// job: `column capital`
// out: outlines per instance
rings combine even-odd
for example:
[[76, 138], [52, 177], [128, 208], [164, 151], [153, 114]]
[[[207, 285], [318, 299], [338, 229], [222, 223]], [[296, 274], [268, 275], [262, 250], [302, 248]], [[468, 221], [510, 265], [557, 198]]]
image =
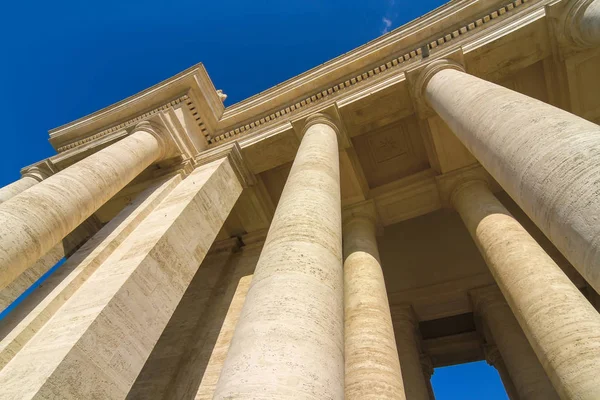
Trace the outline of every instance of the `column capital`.
[[21, 176], [34, 178], [40, 182], [56, 173], [57, 171], [56, 167], [53, 164], [50, 159], [45, 159], [35, 164], [25, 167], [21, 171]]
[[579, 48], [588, 48], [596, 46], [597, 44], [590, 41], [589, 38], [586, 38], [581, 29], [584, 16], [589, 7], [595, 0], [572, 0], [565, 3], [562, 15], [559, 22], [562, 33], [569, 42]]
[[195, 157], [195, 162], [196, 166], [201, 166], [220, 159], [227, 158], [229, 161], [236, 175], [244, 188], [252, 186], [256, 183], [256, 178], [246, 163], [242, 154], [239, 144], [236, 142], [230, 142], [207, 150]]
[[351, 147], [351, 142], [340, 115], [337, 106], [334, 104], [319, 111], [291, 122], [296, 133], [301, 141], [304, 135], [309, 128], [317, 124], [323, 124], [332, 128], [336, 133], [338, 140], [338, 147], [341, 149], [345, 149]]
[[367, 200], [362, 202], [350, 205], [343, 208], [342, 213], [342, 218], [343, 226], [351, 222], [356, 219], [366, 219], [372, 222], [375, 228], [380, 228], [380, 222], [377, 213], [375, 204], [373, 200]]
[[494, 285], [472, 289], [468, 293], [472, 303], [474, 312], [475, 314], [484, 316], [492, 308], [500, 306], [503, 307], [508, 307], [508, 305], [498, 286]]
[[390, 304], [390, 308], [392, 316], [392, 321], [402, 321], [410, 323], [415, 330], [418, 326], [418, 317], [413, 308], [411, 304], [407, 303], [399, 303], [397, 304]]
[[434, 374], [434, 370], [433, 363], [430, 356], [426, 354], [421, 354], [420, 357], [420, 363], [422, 367], [424, 375], [428, 378], [430, 379], [433, 374]]
[[494, 344], [486, 344], [482, 346], [484, 355], [486, 361], [489, 365], [497, 368], [497, 364], [502, 358], [500, 353], [496, 345]]
[[135, 125], [131, 132], [132, 134], [136, 132], [145, 132], [151, 134], [159, 143], [161, 153], [158, 161], [163, 160], [175, 155], [177, 150], [177, 146], [172, 137], [165, 126], [155, 120], [145, 120]]
[[466, 167], [441, 175], [435, 177], [443, 207], [454, 208], [453, 198], [458, 191], [466, 184], [474, 182], [481, 182], [485, 184], [494, 192], [501, 190], [500, 187], [486, 170], [480, 165], [480, 164], [476, 164], [471, 166]]
[[406, 77], [409, 84], [411, 94], [416, 111], [420, 118], [424, 119], [435, 115], [435, 111], [429, 106], [425, 95], [425, 91], [429, 82], [434, 75], [440, 71], [446, 69], [454, 69], [462, 72], [466, 71], [462, 49], [458, 49], [442, 58], [436, 59], [431, 61], [425, 65], [421, 65], [416, 68], [406, 72]]

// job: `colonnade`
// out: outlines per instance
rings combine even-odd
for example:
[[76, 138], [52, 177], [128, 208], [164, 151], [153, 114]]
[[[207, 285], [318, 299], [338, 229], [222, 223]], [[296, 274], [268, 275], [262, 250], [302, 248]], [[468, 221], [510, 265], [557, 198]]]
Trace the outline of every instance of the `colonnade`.
[[[418, 321], [409, 304], [390, 312], [375, 236], [377, 220], [371, 201], [342, 210], [340, 197], [339, 128], [327, 115], [315, 114], [306, 119], [300, 144], [239, 315], [213, 394], [215, 399], [323, 399], [430, 399], [432, 395], [417, 344]], [[125, 398], [244, 187], [250, 183], [236, 146], [215, 157], [197, 157], [195, 170], [186, 177], [172, 174], [149, 188], [70, 258], [53, 291], [1, 341], [0, 398]], [[600, 201], [597, 180], [600, 169], [600, 127], [572, 114], [466, 73], [462, 66], [449, 60], [436, 60], [422, 70], [418, 88], [425, 101], [596, 290], [600, 290]], [[554, 262], [497, 199], [484, 181], [460, 181], [452, 189], [450, 198], [486, 262], [498, 287], [472, 291], [473, 306], [491, 332], [502, 362], [493, 360], [514, 396], [524, 399], [595, 399], [600, 391], [600, 315]], [[0, 190], [0, 290], [7, 289], [113, 196], [151, 164], [172, 156], [177, 148], [159, 126], [144, 121], [125, 138], [63, 170], [41, 179], [28, 176]], [[600, 1], [590, 1], [575, 13], [576, 35], [586, 44], [600, 44]]]

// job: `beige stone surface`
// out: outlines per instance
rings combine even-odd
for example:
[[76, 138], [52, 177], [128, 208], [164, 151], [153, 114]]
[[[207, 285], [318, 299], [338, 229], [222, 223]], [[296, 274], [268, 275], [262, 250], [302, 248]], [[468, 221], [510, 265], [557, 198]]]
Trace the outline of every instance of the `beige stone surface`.
[[39, 180], [29, 176], [24, 176], [18, 180], [4, 187], [0, 188], [0, 204], [6, 201], [15, 196], [39, 183]]
[[162, 156], [166, 150], [152, 134], [144, 131], [139, 131], [133, 134], [43, 181], [0, 205], [0, 288], [4, 288], [87, 218], [105, 202], [134, 178], [144, 169]]
[[116, 262], [104, 263], [7, 365], [0, 373], [0, 385], [3, 389], [2, 398], [11, 399], [44, 398], [79, 399], [86, 398], [121, 399], [125, 397], [187, 287], [242, 190], [242, 186], [233, 170], [229, 160], [225, 158], [200, 167], [179, 184], [137, 228], [123, 244], [122, 257]]
[[73, 255], [50, 277], [4, 320], [0, 324], [0, 368], [5, 366], [18, 352], [50, 319], [77, 291], [86, 281], [104, 262], [115, 264], [122, 255], [123, 249], [119, 247], [134, 230], [160, 203], [181, 180], [179, 175], [172, 177], [168, 177], [153, 185], [141, 194], [115, 218], [105, 226]]
[[600, 290], [600, 224], [595, 223], [600, 213], [600, 197], [596, 194], [599, 189], [596, 176], [599, 172], [600, 153], [593, 150], [600, 145], [600, 127], [579, 117], [539, 101], [454, 69], [443, 69], [433, 75], [424, 89], [428, 101], [470, 151], [569, 260], [592, 286]]
[[423, 371], [419, 346], [418, 327], [418, 321], [411, 306], [407, 304], [393, 305], [392, 314], [393, 318], [394, 330], [404, 385], [405, 398], [408, 400], [430, 400], [430, 396], [428, 386]]
[[514, 386], [519, 399], [526, 400], [543, 400], [560, 399], [554, 389], [513, 314], [496, 285], [475, 290], [471, 292], [474, 303], [474, 309], [484, 320], [502, 357], [503, 362]]
[[[598, 278], [595, 249], [598, 243], [595, 178], [597, 130], [581, 129], [581, 121], [539, 102], [549, 102], [592, 122], [600, 123], [600, 47], [593, 45], [598, 0], [461, 0], [450, 2], [388, 34], [235, 105], [225, 107], [201, 63], [131, 97], [50, 132], [50, 141], [58, 154], [22, 170], [22, 176], [41, 181], [89, 161], [89, 168], [51, 185], [20, 182], [0, 190], [0, 202], [24, 189], [17, 198], [36, 191], [44, 192], [43, 202], [31, 209], [23, 204], [12, 218], [32, 220], [45, 248], [32, 258], [43, 264], [42, 254], [59, 257], [62, 237], [93, 211], [96, 219], [109, 224], [130, 201], [158, 177], [180, 169], [189, 174], [200, 158], [217, 159], [232, 146], [244, 155], [246, 166], [230, 158], [239, 177], [257, 173], [258, 185], [242, 194], [217, 235], [220, 244], [230, 241], [242, 245], [241, 251], [201, 263], [179, 252], [183, 264], [171, 263], [171, 249], [189, 245], [200, 229], [181, 240], [164, 219], [151, 228], [143, 217], [125, 218], [114, 229], [127, 226], [99, 256], [84, 269], [74, 264], [68, 273], [59, 274], [12, 314], [10, 325], [0, 324], [5, 336], [17, 324], [14, 338], [23, 337], [28, 360], [18, 352], [19, 365], [32, 367], [21, 387], [54, 390], [84, 391], [119, 381], [117, 390], [97, 396], [124, 398], [128, 385], [137, 379], [129, 398], [207, 399], [226, 392], [214, 392], [222, 370], [235, 391], [250, 377], [239, 398], [342, 398], [344, 382], [341, 249], [333, 187], [339, 189], [344, 208], [371, 198], [385, 232], [376, 240], [395, 325], [394, 306], [411, 305], [419, 321], [408, 334], [412, 360], [420, 358], [426, 390], [419, 378], [405, 380], [405, 389], [431, 393], [427, 384], [433, 367], [492, 358], [488, 345], [483, 347], [468, 293], [471, 289], [494, 284], [494, 280], [458, 214], [450, 210], [440, 175], [485, 170], [474, 161], [479, 159], [538, 224], [591, 281]], [[575, 293], [555, 271], [536, 280], [511, 281], [525, 305], [521, 310], [508, 298], [520, 324], [529, 322], [528, 340], [541, 343], [534, 351], [547, 355], [545, 365], [561, 369], [576, 389], [588, 384], [585, 374], [594, 370], [590, 340], [597, 338], [595, 319], [579, 308]], [[420, 70], [441, 57], [458, 61], [473, 77], [445, 80], [445, 115], [436, 115], [413, 89]], [[140, 120], [158, 122], [174, 151], [155, 162], [135, 152], [153, 147], [133, 145], [106, 164], [98, 162], [102, 150], [127, 142]], [[166, 230], [167, 244], [150, 252], [174, 271], [184, 271], [191, 281], [155, 279], [153, 266], [133, 260], [139, 249], [132, 241], [144, 225], [143, 238], [153, 237], [153, 229]], [[328, 113], [340, 129], [342, 150], [337, 157], [324, 130], [291, 170], [300, 142], [300, 129], [314, 113]], [[579, 289], [590, 290], [583, 279], [531, 223], [504, 192], [497, 197]], [[136, 294], [134, 283], [149, 277], [156, 290], [171, 294], [156, 317]], [[254, 234], [269, 227], [279, 198], [282, 202], [254, 283], [249, 281], [259, 256]], [[537, 265], [522, 263], [511, 246], [493, 253], [501, 260], [513, 260], [507, 269], [533, 271], [549, 264], [546, 257]], [[132, 261], [123, 271], [122, 289], [97, 283], [100, 275], [127, 259]], [[498, 350], [494, 362], [514, 400], [519, 397]], [[28, 280], [46, 268], [27, 263], [7, 274]], [[144, 344], [130, 347], [138, 355], [129, 357], [116, 342], [124, 338]], [[401, 372], [419, 376], [418, 362], [412, 362]], [[65, 346], [53, 353], [60, 340], [47, 333], [60, 330]], [[574, 19], [564, 18], [571, 6], [582, 6]], [[21, 226], [9, 231], [10, 238], [24, 238]], [[553, 306], [558, 288], [566, 303]], [[122, 169], [130, 161], [143, 173]], [[74, 360], [81, 348], [87, 352], [76, 366]], [[459, 129], [471, 134], [468, 143], [459, 135]], [[95, 211], [87, 202], [97, 201], [104, 205]], [[332, 169], [339, 155], [339, 179]], [[583, 353], [571, 345], [581, 338]], [[252, 307], [242, 307], [246, 291]], [[78, 318], [93, 321], [82, 329]], [[17, 323], [31, 320], [32, 330]], [[37, 370], [55, 371], [42, 378]], [[426, 41], [431, 55], [422, 57]], [[120, 315], [105, 322], [118, 307]]]
[[600, 368], [600, 315], [553, 261], [494, 196], [483, 181], [472, 181], [460, 185], [454, 192], [453, 203], [478, 247], [498, 285], [558, 394], [563, 398], [594, 399], [600, 391], [600, 382], [596, 379]]
[[306, 130], [277, 208], [259, 261], [214, 395], [214, 399], [263, 399], [267, 398], [290, 399], [342, 399], [344, 395], [343, 288], [340, 183], [337, 133], [329, 124], [313, 123]]
[[[0, 310], [4, 309], [9, 305], [44, 274], [53, 267], [61, 260], [69, 257], [83, 244], [100, 229], [101, 225], [93, 216], [86, 220], [47, 253], [38, 260], [29, 268], [17, 277], [12, 282], [2, 289], [0, 289]], [[0, 325], [4, 325], [4, 320]]]
[[376, 241], [376, 212], [373, 202], [368, 202], [345, 211], [343, 224], [344, 262], [344, 316], [345, 326], [344, 330], [345, 362], [345, 399], [406, 399], [402, 378], [385, 284]]
[[203, 318], [207, 309], [213, 306], [211, 300], [214, 288], [226, 271], [226, 266], [235, 247], [231, 246], [223, 251], [212, 251], [206, 256], [181, 299], [169, 321], [127, 396], [128, 399], [169, 398], [174, 398], [175, 387], [171, 385], [183, 361], [187, 356], [190, 350], [191, 344], [200, 329], [199, 325], [207, 323]]
[[246, 244], [240, 252], [236, 253], [230, 258], [221, 280], [213, 292], [209, 307], [199, 317], [195, 333], [180, 364], [175, 378], [171, 383], [167, 398], [186, 400], [199, 399], [212, 399], [227, 353], [252, 277], [253, 272], [259, 257], [262, 244], [250, 245]]

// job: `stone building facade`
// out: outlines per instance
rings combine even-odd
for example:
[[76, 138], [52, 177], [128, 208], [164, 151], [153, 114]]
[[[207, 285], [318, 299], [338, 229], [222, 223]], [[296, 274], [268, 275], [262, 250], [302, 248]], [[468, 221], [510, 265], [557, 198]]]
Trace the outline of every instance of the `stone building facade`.
[[0, 190], [0, 304], [3, 309], [64, 256], [67, 262], [0, 324], [0, 399], [433, 399], [430, 378], [435, 367], [485, 359], [497, 369], [511, 399], [600, 399], [600, 390], [600, 184], [600, 0], [454, 0], [428, 14], [365, 45], [226, 109], [202, 65], [197, 65], [130, 98], [50, 132], [50, 141], [58, 154], [22, 170], [22, 178]]

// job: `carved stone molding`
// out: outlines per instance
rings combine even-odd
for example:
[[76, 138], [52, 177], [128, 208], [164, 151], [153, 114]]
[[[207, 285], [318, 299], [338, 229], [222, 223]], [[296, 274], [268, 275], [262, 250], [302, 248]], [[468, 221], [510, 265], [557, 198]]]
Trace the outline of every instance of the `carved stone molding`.
[[21, 177], [32, 177], [40, 182], [56, 173], [57, 170], [50, 159], [46, 159], [41, 161], [37, 163], [26, 167], [21, 170]]
[[362, 202], [353, 204], [349, 206], [344, 207], [342, 211], [342, 221], [343, 225], [347, 224], [352, 220], [358, 218], [362, 218], [370, 220], [376, 227], [382, 227], [378, 217], [374, 200], [367, 200]]
[[435, 111], [430, 107], [426, 99], [425, 91], [429, 82], [434, 75], [443, 70], [448, 69], [454, 69], [462, 72], [466, 72], [462, 51], [460, 49], [450, 54], [446, 54], [444, 58], [433, 60], [427, 64], [418, 67], [407, 72], [406, 74], [410, 87], [411, 95], [413, 99], [416, 111], [420, 118], [424, 119], [435, 115]]
[[132, 132], [140, 132], [138, 131], [146, 132], [150, 134], [159, 142], [161, 151], [161, 155], [158, 160], [161, 160], [168, 158], [175, 153], [177, 146], [174, 142], [172, 137], [163, 125], [155, 121], [151, 120], [145, 120], [135, 125]]
[[441, 175], [435, 177], [443, 207], [453, 208], [452, 199], [458, 188], [465, 184], [472, 182], [481, 181], [488, 185], [493, 192], [497, 192], [501, 190], [501, 188], [486, 170], [479, 164], [477, 164], [466, 167]]
[[[102, 130], [102, 131], [96, 133], [85, 137], [67, 145], [58, 148], [56, 151], [60, 153], [80, 146], [93, 141], [98, 140], [104, 137], [122, 130], [130, 128], [143, 121], [148, 119], [153, 116], [172, 107], [184, 102], [190, 107], [191, 100], [187, 94], [184, 95], [156, 108], [141, 114], [124, 122], [118, 124]], [[192, 103], [191, 107], [193, 107]]]
[[584, 48], [590, 48], [596, 46], [596, 44], [590, 42], [584, 38], [580, 30], [581, 22], [585, 12], [590, 5], [592, 3], [597, 0], [572, 0], [567, 2], [561, 20], [561, 26], [564, 37], [577, 47]]
[[208, 144], [213, 145], [280, 120], [295, 114], [304, 109], [321, 103], [346, 91], [383, 74], [403, 68], [411, 62], [421, 60], [424, 46], [431, 52], [436, 51], [450, 43], [454, 43], [458, 39], [482, 28], [486, 25], [510, 14], [530, 0], [513, 0], [500, 7], [485, 14], [458, 28], [440, 35], [437, 39], [419, 45], [409, 50], [406, 49], [391, 59], [383, 62], [364, 71], [328, 87], [322, 89], [293, 103], [261, 117], [229, 129], [225, 132], [211, 138]]
[[237, 142], [233, 142], [226, 145], [211, 149], [204, 152], [196, 157], [195, 160], [197, 166], [204, 165], [223, 158], [228, 158], [235, 173], [245, 189], [256, 184], [256, 178], [247, 165], [243, 158], [239, 144]]
[[420, 357], [420, 362], [423, 372], [423, 373], [427, 379], [431, 379], [432, 375], [434, 374], [434, 370], [433, 363], [430, 356], [429, 358], [429, 356], [425, 354], [421, 354]]
[[497, 367], [498, 362], [502, 360], [502, 358], [498, 349], [496, 345], [490, 344], [486, 344], [484, 345], [483, 346], [483, 350], [486, 362], [487, 362], [490, 366]]
[[306, 117], [292, 121], [292, 125], [299, 139], [301, 140], [307, 130], [312, 126], [316, 124], [324, 124], [330, 126], [335, 131], [338, 138], [338, 145], [340, 149], [346, 149], [351, 147], [351, 142], [336, 105], [334, 104]]

